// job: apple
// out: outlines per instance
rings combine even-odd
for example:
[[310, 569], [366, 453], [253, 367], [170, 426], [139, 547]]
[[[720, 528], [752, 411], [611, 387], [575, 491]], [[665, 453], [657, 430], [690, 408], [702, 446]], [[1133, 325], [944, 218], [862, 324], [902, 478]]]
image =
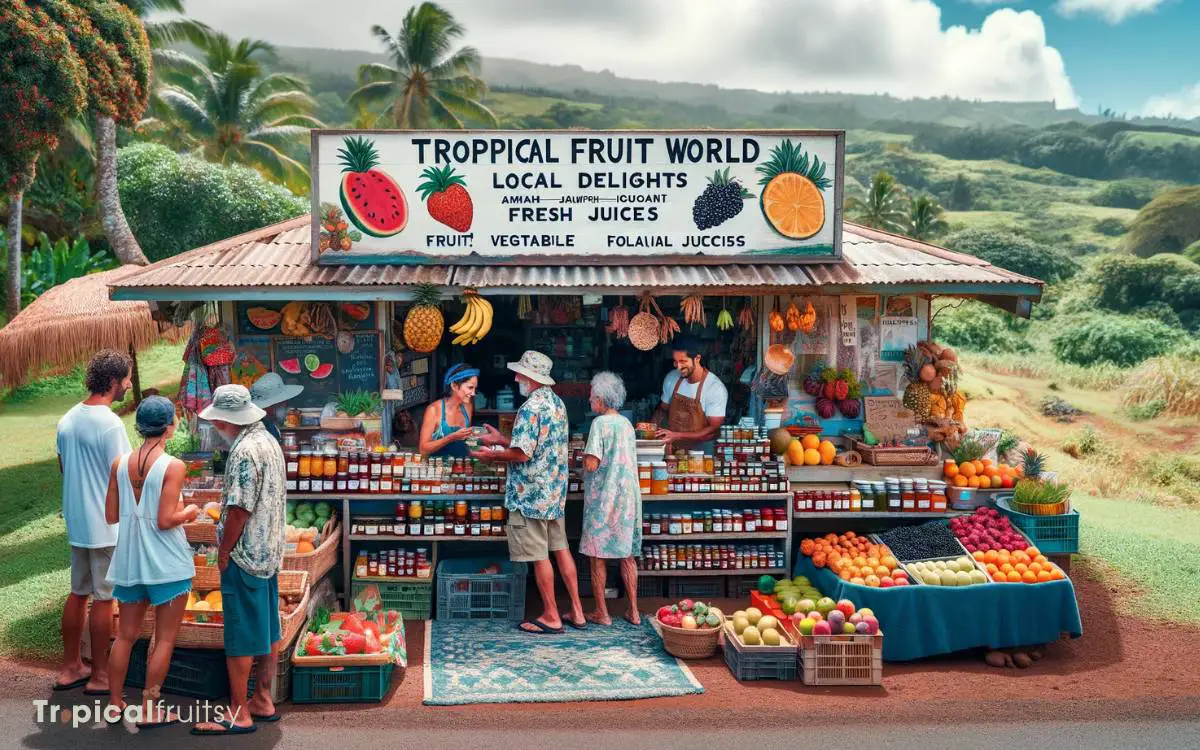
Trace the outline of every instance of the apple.
[[894, 586], [895, 582], [893, 578], [889, 577], [884, 577], [880, 579], [879, 586], [881, 588], [889, 588]]
[[879, 621], [873, 616], [867, 616], [869, 617], [864, 617], [863, 622], [867, 627], [867, 632], [872, 635], [873, 635], [879, 632]]
[[813, 620], [810, 618], [805, 618], [800, 620], [797, 627], [799, 631], [802, 635], [812, 635], [817, 621]]
[[835, 608], [843, 614], [847, 618], [856, 611], [855, 605], [849, 599], [841, 599], [836, 602]]
[[847, 621], [853, 624], [857, 624], [863, 620], [863, 616], [860, 612], [856, 612], [849, 617]]
[[683, 616], [681, 623], [681, 627], [685, 629], [697, 629], [698, 626], [696, 618], [690, 614]]
[[846, 617], [841, 610], [835, 609], [829, 613], [827, 620], [830, 624], [833, 631], [839, 631], [842, 625], [844, 625], [846, 621]]
[[825, 636], [832, 635], [832, 629], [828, 621], [822, 621], [814, 624], [812, 631], [812, 635], [817, 636]]
[[872, 609], [865, 607], [858, 610], [858, 614], [862, 615], [862, 617], [875, 616], [875, 614]]
[[684, 599], [678, 603], [679, 609], [684, 612], [688, 612], [692, 610], [694, 605], [693, 601], [689, 599]]
[[812, 599], [806, 598], [796, 602], [796, 610], [800, 612], [810, 612], [817, 609], [816, 602]]
[[855, 634], [857, 632], [856, 625], [849, 622], [843, 624], [841, 633], [849, 635]]
[[823, 621], [824, 617], [821, 612], [813, 610], [807, 613], [807, 617], [814, 620], [816, 622]]
[[816, 610], [820, 612], [824, 615], [836, 608], [836, 604], [835, 601], [828, 597], [823, 597], [816, 602]]
[[665, 606], [659, 609], [656, 614], [656, 618], [661, 622], [665, 620], [668, 616], [672, 614], [672, 610], [671, 607]]
[[910, 585], [910, 581], [906, 578], [894, 578], [894, 586], [906, 586]]
[[856, 634], [870, 634], [870, 625], [864, 621], [857, 624], [856, 629]]

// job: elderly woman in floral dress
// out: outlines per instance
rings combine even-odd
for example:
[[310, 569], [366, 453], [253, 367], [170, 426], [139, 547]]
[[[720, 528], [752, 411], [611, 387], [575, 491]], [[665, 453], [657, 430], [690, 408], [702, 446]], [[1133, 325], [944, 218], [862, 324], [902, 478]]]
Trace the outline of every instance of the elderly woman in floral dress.
[[625, 618], [636, 625], [641, 623], [637, 605], [637, 572], [636, 559], [641, 553], [641, 498], [636, 459], [637, 452], [636, 435], [632, 424], [617, 412], [626, 399], [626, 390], [620, 378], [611, 372], [601, 372], [592, 378], [590, 400], [591, 410], [599, 415], [592, 423], [585, 451], [584, 506], [580, 553], [591, 558], [591, 569], [597, 609], [587, 617], [594, 623], [606, 625], [611, 623], [604, 596], [607, 560], [619, 559], [621, 575], [630, 601]]

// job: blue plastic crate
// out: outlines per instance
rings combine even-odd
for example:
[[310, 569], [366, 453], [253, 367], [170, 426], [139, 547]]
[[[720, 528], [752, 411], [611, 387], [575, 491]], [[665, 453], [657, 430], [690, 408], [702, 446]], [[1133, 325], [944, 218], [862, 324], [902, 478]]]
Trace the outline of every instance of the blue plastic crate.
[[293, 703], [345, 703], [380, 702], [386, 695], [389, 689], [394, 667], [391, 663], [371, 666], [321, 667], [309, 667], [293, 666], [291, 698]]
[[1079, 513], [1075, 509], [1065, 514], [1042, 516], [1025, 514], [1012, 509], [1007, 500], [1002, 498], [996, 501], [997, 508], [1045, 555], [1056, 554], [1072, 554], [1079, 551]]
[[[526, 592], [527, 564], [485, 559], [442, 560], [437, 567], [437, 619], [507, 619], [520, 620], [524, 618]], [[489, 565], [498, 565], [501, 572], [492, 574], [478, 572]]]

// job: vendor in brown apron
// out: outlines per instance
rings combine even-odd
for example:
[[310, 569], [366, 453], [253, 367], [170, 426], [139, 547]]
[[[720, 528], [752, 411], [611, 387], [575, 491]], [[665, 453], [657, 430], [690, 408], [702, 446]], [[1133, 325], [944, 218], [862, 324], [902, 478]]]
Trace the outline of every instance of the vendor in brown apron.
[[[715, 437], [725, 417], [727, 394], [723, 383], [700, 364], [701, 355], [697, 344], [686, 337], [675, 340], [672, 353], [675, 371], [669, 374], [664, 384], [663, 399], [655, 413], [655, 422], [661, 423], [665, 417], [666, 429], [659, 429], [659, 438], [668, 441], [670, 451], [704, 448]], [[695, 390], [690, 396], [680, 392], [687, 382], [687, 390]], [[705, 397], [706, 388], [710, 393]]]

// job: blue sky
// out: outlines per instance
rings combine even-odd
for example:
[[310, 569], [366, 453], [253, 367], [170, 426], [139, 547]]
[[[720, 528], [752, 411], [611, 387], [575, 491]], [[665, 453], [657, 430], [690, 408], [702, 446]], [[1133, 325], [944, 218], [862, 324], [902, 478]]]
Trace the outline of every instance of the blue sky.
[[982, 0], [939, 0], [945, 24], [978, 27], [989, 14], [1002, 7], [1034, 11], [1040, 15], [1046, 28], [1047, 43], [1062, 53], [1070, 79], [1085, 111], [1095, 112], [1098, 104], [1120, 112], [1139, 113], [1153, 96], [1173, 95], [1200, 84], [1200, 0], [1166, 0], [1162, 2], [1131, 0], [1097, 0], [1091, 3], [1080, 3], [1096, 9], [1064, 14], [1056, 0], [1031, 0], [987, 3]]
[[[1200, 117], [1200, 0], [603, 0], [440, 0], [468, 29], [464, 40], [486, 56], [514, 58], [549, 64], [571, 64], [633, 78], [704, 83], [769, 91], [830, 91], [891, 94], [905, 98], [947, 95], [970, 99], [1055, 101], [1060, 107], [1078, 106], [1093, 114], [1099, 105], [1133, 115], [1153, 114]], [[256, 37], [285, 45], [380, 51], [369, 30], [374, 23], [396, 30], [410, 2], [393, 0], [191, 0], [188, 14], [236, 37]]]

